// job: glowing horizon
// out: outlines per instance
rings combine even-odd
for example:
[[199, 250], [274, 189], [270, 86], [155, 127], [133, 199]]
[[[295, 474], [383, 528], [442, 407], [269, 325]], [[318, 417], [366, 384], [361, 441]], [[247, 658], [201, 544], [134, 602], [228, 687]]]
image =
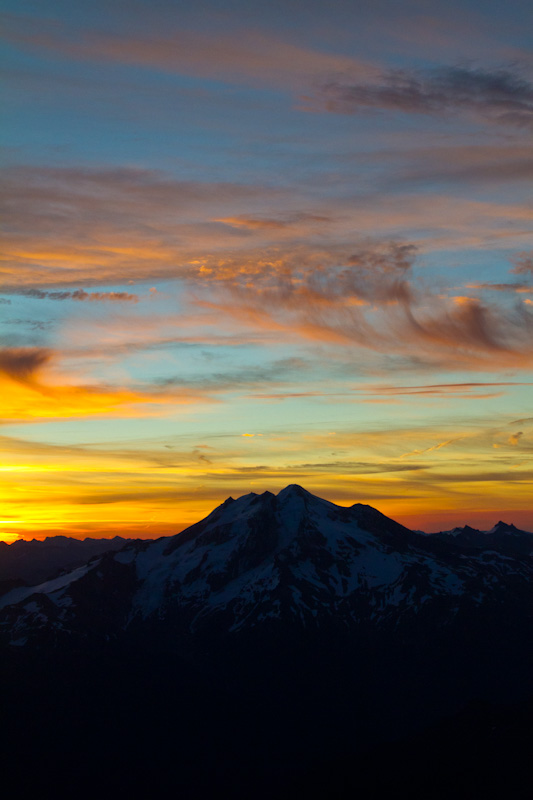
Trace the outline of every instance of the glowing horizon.
[[205, 2], [200, 10], [141, 0], [126, 11], [120, 4], [43, 1], [39, 6], [7, 0], [4, 37], [8, 118], [2, 167], [6, 220], [0, 268], [0, 539], [43, 538], [52, 532], [76, 536], [171, 535], [204, 517], [227, 497], [279, 489], [292, 482], [342, 506], [362, 501], [412, 528], [433, 531], [469, 524], [486, 530], [502, 519], [533, 532], [533, 234], [529, 184], [533, 175], [533, 77], [527, 8], [467, 0], [371, 4], [257, 4]]

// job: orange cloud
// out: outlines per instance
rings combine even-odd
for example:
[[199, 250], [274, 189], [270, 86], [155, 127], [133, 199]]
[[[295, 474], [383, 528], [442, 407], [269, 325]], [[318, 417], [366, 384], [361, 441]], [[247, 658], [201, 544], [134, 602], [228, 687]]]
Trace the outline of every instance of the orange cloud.
[[[426, 293], [417, 301], [414, 291], [407, 282], [376, 271], [368, 281], [355, 268], [352, 285], [349, 276], [337, 275], [332, 270], [321, 292], [316, 272], [309, 278], [310, 286], [281, 277], [279, 287], [267, 288], [226, 287], [211, 308], [253, 326], [273, 331], [283, 330], [305, 339], [361, 348], [411, 358], [414, 363], [437, 366], [444, 369], [492, 370], [499, 367], [529, 370], [533, 364], [533, 315], [519, 308], [503, 313], [500, 309], [473, 298], [451, 305], [445, 299]], [[370, 298], [375, 291], [376, 298], [373, 304], [348, 302], [350, 293], [360, 291]]]
[[[373, 207], [356, 204], [351, 212], [332, 201], [314, 213], [296, 210], [297, 194], [282, 190], [227, 184], [198, 184], [168, 180], [157, 173], [142, 170], [12, 169], [6, 172], [10, 201], [7, 218], [9, 230], [2, 269], [6, 292], [35, 291], [63, 295], [66, 286], [104, 284], [162, 278], [180, 281], [191, 290], [190, 302], [210, 313], [217, 325], [235, 323], [252, 331], [358, 348], [449, 369], [530, 368], [533, 363], [533, 321], [528, 304], [508, 309], [473, 298], [447, 299], [427, 288], [412, 271], [419, 250], [413, 242], [353, 240], [353, 227], [380, 235], [397, 227], [442, 231], [443, 240], [458, 242], [463, 235], [482, 239], [498, 219], [499, 232], [506, 224], [515, 236], [529, 213], [525, 206], [509, 206], [438, 197], [380, 198]], [[245, 220], [246, 231], [217, 223], [212, 219]], [[327, 231], [315, 231], [317, 217], [328, 217]], [[59, 222], [55, 210], [58, 204], [68, 212]], [[265, 213], [280, 202], [286, 208], [275, 214]], [[111, 299], [111, 293], [98, 292], [99, 299]], [[294, 223], [295, 231], [286, 238]]]
[[253, 218], [243, 216], [237, 217], [226, 217], [215, 220], [235, 228], [256, 231], [282, 231], [289, 229], [292, 234], [296, 228], [305, 230], [310, 224], [314, 226], [327, 224], [331, 221], [328, 216], [316, 214], [298, 214], [288, 214], [286, 218], [261, 217]]
[[[487, 236], [515, 237], [528, 235], [529, 210], [525, 204], [500, 204], [434, 195], [429, 198], [413, 195], [389, 197], [380, 195], [348, 208], [342, 200], [323, 198], [309, 211], [309, 198], [297, 189], [222, 183], [199, 183], [169, 179], [155, 171], [132, 169], [32, 168], [14, 167], [4, 170], [3, 181], [9, 201], [3, 214], [6, 224], [0, 267], [4, 290], [37, 289], [41, 291], [57, 287], [60, 292], [73, 285], [122, 284], [135, 280], [184, 279], [199, 285], [220, 281], [242, 281], [260, 276], [263, 286], [268, 278], [317, 269], [321, 273], [341, 265], [355, 266], [363, 256], [371, 272], [373, 259], [383, 259], [388, 247], [369, 246], [364, 237], [393, 238], [401, 228], [407, 236], [426, 231], [425, 247], [480, 246]], [[413, 245], [397, 244], [398, 252], [405, 245], [405, 257], [414, 257]], [[56, 212], [58, 206], [65, 210], [59, 218]], [[232, 223], [222, 225], [216, 219]]]

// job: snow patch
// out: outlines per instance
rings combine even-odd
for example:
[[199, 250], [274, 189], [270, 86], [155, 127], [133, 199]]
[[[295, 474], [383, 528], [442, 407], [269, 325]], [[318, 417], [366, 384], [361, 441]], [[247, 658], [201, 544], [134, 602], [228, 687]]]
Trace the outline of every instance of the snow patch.
[[57, 578], [32, 587], [19, 587], [12, 590], [0, 598], [0, 609], [19, 603], [34, 594], [50, 594], [66, 587], [83, 577], [89, 570], [89, 565], [85, 565]]

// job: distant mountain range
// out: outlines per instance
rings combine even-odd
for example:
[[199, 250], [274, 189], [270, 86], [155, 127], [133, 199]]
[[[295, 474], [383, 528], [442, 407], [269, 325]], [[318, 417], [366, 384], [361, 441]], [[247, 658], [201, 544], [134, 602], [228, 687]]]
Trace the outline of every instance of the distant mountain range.
[[5, 584], [9, 581], [32, 585], [53, 577], [61, 571], [72, 569], [85, 563], [91, 558], [107, 551], [118, 550], [130, 540], [117, 536], [111, 539], [87, 538], [80, 540], [64, 536], [55, 536], [40, 540], [18, 540], [10, 544], [0, 541], [0, 593], [7, 588]]
[[[76, 736], [90, 750], [95, 732], [116, 750], [107, 768], [124, 772], [132, 752], [138, 757], [156, 742], [161, 788], [169, 788], [171, 763], [177, 766], [185, 793], [227, 784], [236, 797], [235, 780], [248, 796], [306, 774], [320, 758], [322, 781], [336, 758], [345, 765], [371, 747], [411, 735], [448, 714], [459, 713], [471, 703], [521, 703], [533, 692], [533, 535], [500, 522], [488, 533], [466, 527], [431, 535], [411, 531], [367, 505], [339, 507], [292, 484], [275, 496], [269, 492], [228, 499], [205, 519], [177, 535], [153, 541], [130, 541], [34, 587], [16, 586], [0, 598], [0, 628], [10, 684], [20, 687], [20, 697], [54, 697], [53, 715], [62, 721], [53, 730], [67, 748]], [[13, 699], [12, 724], [22, 725], [19, 705]]]

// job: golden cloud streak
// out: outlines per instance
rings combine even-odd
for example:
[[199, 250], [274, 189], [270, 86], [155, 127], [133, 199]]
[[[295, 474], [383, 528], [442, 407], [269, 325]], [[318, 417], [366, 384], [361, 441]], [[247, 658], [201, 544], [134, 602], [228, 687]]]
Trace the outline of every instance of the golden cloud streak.
[[140, 417], [172, 412], [176, 406], [213, 402], [205, 395], [184, 390], [153, 391], [101, 386], [58, 384], [42, 378], [55, 354], [39, 348], [10, 348], [0, 351], [0, 418], [4, 422], [38, 422], [62, 419], [101, 416]]

